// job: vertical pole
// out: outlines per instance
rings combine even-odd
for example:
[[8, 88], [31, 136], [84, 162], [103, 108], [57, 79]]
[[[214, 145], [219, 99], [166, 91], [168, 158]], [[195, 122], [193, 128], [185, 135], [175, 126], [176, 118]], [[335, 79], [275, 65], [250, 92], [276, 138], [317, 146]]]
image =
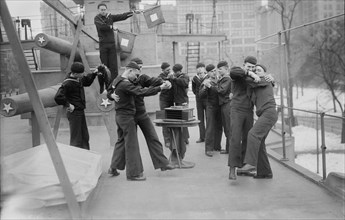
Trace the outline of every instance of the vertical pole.
[[55, 140], [57, 137], [57, 136], [62, 115], [64, 110], [65, 110], [63, 106], [59, 106], [57, 111], [53, 127], [53, 133]]
[[218, 50], [219, 60], [221, 60], [221, 43], [222, 42], [218, 41]]
[[319, 129], [318, 114], [318, 96], [316, 99], [316, 113], [317, 111], [316, 118], [316, 146], [317, 162], [317, 173], [319, 173]]
[[193, 20], [189, 19], [189, 34], [193, 33], [192, 32], [192, 21]]
[[27, 31], [27, 25], [25, 23], [24, 27], [25, 31], [25, 40], [28, 40]]
[[186, 17], [186, 33], [188, 33], [188, 22], [187, 21], [188, 19]]
[[16, 21], [18, 26], [17, 25], [18, 31], [18, 35], [19, 39], [21, 39], [20, 26], [20, 20], [18, 16]]
[[29, 39], [33, 40], [32, 29], [32, 27], [30, 27], [30, 34], [31, 38]]
[[173, 66], [176, 62], [176, 46], [177, 42], [174, 41], [172, 42], [173, 46]]
[[0, 28], [0, 43], [4, 42], [3, 41], [3, 36], [1, 26]]
[[75, 31], [75, 36], [73, 41], [72, 48], [68, 62], [66, 70], [67, 70], [67, 73], [70, 72], [71, 65], [73, 64], [75, 57], [75, 55], [78, 49], [78, 46], [80, 34], [82, 28], [82, 24], [81, 19], [80, 17], [77, 23], [77, 27]]
[[[289, 135], [291, 138], [292, 134], [292, 118], [291, 111], [293, 111], [293, 109], [289, 109], [292, 107], [288, 105], [290, 104], [290, 99], [292, 99], [292, 97], [290, 97], [289, 91], [290, 87], [289, 82], [289, 76], [290, 75], [286, 74], [286, 94], [287, 98], [288, 114], [289, 131]], [[286, 44], [284, 44], [284, 50], [283, 54], [284, 60], [284, 69], [287, 74], [288, 72], [287, 50]]]
[[52, 14], [49, 14], [49, 18], [51, 30], [50, 28], [51, 32], [50, 30], [52, 36], [54, 36], [53, 33], [53, 25], [52, 18]]
[[120, 53], [120, 48], [118, 48], [120, 44], [118, 36], [118, 32], [120, 31], [116, 30], [114, 32], [115, 41], [116, 53], [117, 65], [118, 63], [117, 68], [117, 72], [119, 76], [120, 74], [120, 72], [119, 71], [121, 66]]
[[31, 72], [27, 62], [21, 45], [20, 40], [17, 35], [14, 27], [11, 21], [11, 16], [7, 6], [6, 1], [0, 1], [0, 15], [10, 43], [13, 53], [14, 57], [16, 61], [31, 102], [38, 121], [39, 126], [44, 138], [54, 166], [56, 172], [66, 199], [72, 219], [81, 219], [81, 215], [80, 208], [78, 203], [69, 178], [60, 153], [57, 146], [46, 114], [41, 100], [38, 94], [36, 86]]
[[198, 35], [199, 33], [199, 19], [196, 19], [196, 27], [197, 31], [196, 31]]
[[322, 166], [323, 176], [323, 180], [327, 179], [326, 178], [326, 152], [325, 137], [324, 120], [325, 113], [323, 111], [321, 114], [321, 142], [322, 158]]
[[280, 90], [281, 112], [281, 130], [282, 142], [283, 152], [283, 156], [282, 160], [287, 160], [286, 155], [286, 148], [285, 137], [285, 133], [284, 114], [284, 108], [283, 85], [283, 80], [282, 61], [282, 55], [283, 51], [282, 46], [281, 32], [278, 32], [278, 38], [279, 56], [280, 82]]
[[54, 36], [57, 37], [58, 37], [58, 33], [57, 20], [57, 13], [54, 9]]
[[32, 146], [34, 147], [40, 145], [40, 129], [37, 118], [35, 112], [31, 112], [31, 119], [32, 135]]

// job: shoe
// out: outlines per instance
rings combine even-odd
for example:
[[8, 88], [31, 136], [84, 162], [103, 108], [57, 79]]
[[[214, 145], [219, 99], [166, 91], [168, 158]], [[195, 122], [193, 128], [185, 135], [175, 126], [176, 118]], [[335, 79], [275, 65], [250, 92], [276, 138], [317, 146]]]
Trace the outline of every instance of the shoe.
[[228, 154], [230, 153], [226, 150], [222, 150], [221, 149], [220, 154]]
[[237, 175], [240, 176], [250, 176], [254, 177], [256, 175], [256, 171], [255, 170], [253, 171], [242, 171], [238, 169], [237, 171]]
[[259, 175], [254, 175], [253, 178], [258, 179], [272, 179], [273, 178], [273, 174], [271, 173], [267, 174]]
[[197, 140], [196, 143], [200, 143], [204, 142], [204, 139], [201, 139], [201, 138]]
[[248, 164], [245, 164], [244, 166], [238, 169], [238, 172], [246, 172], [255, 171], [256, 169], [256, 167], [252, 165]]
[[193, 168], [195, 165], [195, 163], [183, 160], [181, 160], [181, 167], [182, 169], [186, 169]]
[[236, 168], [234, 167], [230, 167], [229, 172], [229, 180], [236, 180], [237, 179], [236, 174]]
[[162, 171], [171, 170], [175, 169], [175, 165], [168, 163], [170, 164], [168, 164], [164, 167], [160, 168], [161, 170]]
[[213, 157], [213, 152], [211, 151], [207, 151], [206, 150], [205, 155], [209, 157]]
[[165, 145], [166, 148], [170, 148], [171, 147], [171, 143], [170, 142], [166, 142]]
[[145, 181], [146, 179], [146, 178], [143, 174], [142, 172], [141, 174], [140, 174], [137, 176], [127, 176], [127, 180], [132, 181]]
[[117, 176], [121, 174], [115, 169], [111, 168], [110, 168], [108, 170], [108, 174], [112, 176]]

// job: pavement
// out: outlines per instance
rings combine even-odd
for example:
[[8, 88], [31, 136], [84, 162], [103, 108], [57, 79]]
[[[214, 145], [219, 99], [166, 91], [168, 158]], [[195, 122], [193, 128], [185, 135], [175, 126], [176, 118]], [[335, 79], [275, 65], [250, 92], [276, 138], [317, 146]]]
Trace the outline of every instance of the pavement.
[[[288, 168], [278, 161], [270, 159], [274, 177], [271, 179], [261, 180], [250, 177], [239, 176], [236, 181], [228, 180], [227, 155], [216, 154], [211, 158], [204, 155], [204, 143], [196, 143], [198, 136], [198, 127], [189, 128], [190, 134], [190, 143], [187, 147], [185, 160], [193, 162], [197, 165], [191, 169], [178, 169], [167, 171], [154, 170], [148, 151], [146, 143], [140, 130], [138, 134], [141, 154], [147, 179], [141, 182], [127, 181], [124, 170], [118, 177], [110, 177], [106, 173], [110, 163], [110, 159], [113, 151], [105, 126], [89, 126], [91, 150], [98, 152], [102, 155], [103, 172], [97, 186], [87, 200], [80, 204], [83, 219], [344, 219], [345, 215], [344, 201], [327, 190]], [[21, 120], [19, 116], [9, 118], [1, 117], [1, 156], [5, 156], [31, 147], [31, 128], [27, 120]], [[71, 219], [67, 204], [41, 208], [29, 208], [30, 205], [13, 211], [10, 206], [3, 206], [1, 219]], [[57, 142], [69, 144], [69, 129], [60, 129], [57, 138]], [[278, 144], [280, 137], [276, 133], [271, 132], [266, 141], [267, 145]], [[155, 127], [161, 141], [163, 141], [161, 127]], [[164, 153], [168, 158], [170, 151], [164, 147]], [[225, 138], [223, 138], [221, 146], [225, 147]]]

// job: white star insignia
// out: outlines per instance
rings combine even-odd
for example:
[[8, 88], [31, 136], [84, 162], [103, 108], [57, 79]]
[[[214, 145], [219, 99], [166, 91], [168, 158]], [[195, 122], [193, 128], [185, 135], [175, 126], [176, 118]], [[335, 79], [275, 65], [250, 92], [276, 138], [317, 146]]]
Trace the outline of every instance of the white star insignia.
[[103, 99], [102, 97], [102, 103], [99, 105], [104, 106], [105, 106], [106, 109], [108, 105], [112, 105], [111, 104], [108, 100], [109, 99]]
[[11, 104], [12, 103], [7, 104], [4, 103], [5, 108], [4, 106], [3, 110], [7, 112], [7, 115], [11, 109], [12, 110], [14, 109], [10, 106]]
[[39, 37], [38, 41], [42, 44], [44, 41], [45, 43], [45, 40], [43, 36], [41, 37]]

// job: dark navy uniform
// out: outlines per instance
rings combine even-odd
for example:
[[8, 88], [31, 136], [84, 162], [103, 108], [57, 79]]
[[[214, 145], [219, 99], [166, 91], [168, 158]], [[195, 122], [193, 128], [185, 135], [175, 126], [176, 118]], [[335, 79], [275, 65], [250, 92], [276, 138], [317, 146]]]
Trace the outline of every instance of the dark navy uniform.
[[113, 15], [109, 14], [107, 16], [103, 16], [99, 14], [95, 16], [94, 21], [97, 31], [99, 39], [99, 44], [100, 56], [101, 62], [109, 68], [111, 72], [111, 79], [108, 80], [111, 82], [117, 77], [118, 73], [117, 53], [116, 52], [115, 40], [113, 27], [113, 23], [119, 21], [125, 20], [132, 16], [134, 12], [128, 12], [126, 13]]
[[117, 127], [118, 139], [116, 143], [110, 167], [113, 169], [123, 170], [126, 166], [126, 173], [127, 177], [135, 177], [143, 173], [143, 167], [139, 149], [135, 117], [136, 111], [135, 100], [135, 96], [146, 96], [156, 94], [160, 91], [160, 87], [141, 88], [135, 85], [127, 79], [120, 76], [113, 81], [111, 88], [108, 89], [108, 98], [111, 99], [111, 94], [115, 92], [119, 97], [119, 101], [115, 102], [116, 119]]
[[[177, 106], [187, 105], [189, 103], [188, 96], [189, 78], [187, 74], [183, 73], [182, 73], [178, 75], [174, 72], [174, 76], [171, 80], [173, 87], [172, 86], [173, 91], [174, 103]], [[186, 144], [190, 142], [188, 140], [189, 138], [189, 132], [187, 127], [183, 127], [183, 136]], [[181, 148], [182, 148], [180, 152], [179, 150], [180, 155], [184, 155], [186, 148], [185, 144], [182, 144]]]
[[192, 82], [192, 90], [195, 95], [196, 101], [197, 115], [199, 122], [200, 120], [199, 127], [199, 133], [200, 137], [199, 138], [200, 140], [204, 140], [205, 138], [205, 118], [206, 114], [207, 98], [200, 98], [199, 92], [201, 84], [205, 78], [201, 78], [197, 75], [193, 77]]
[[259, 117], [253, 126], [249, 131], [248, 135], [247, 148], [244, 162], [257, 167], [257, 176], [263, 176], [272, 174], [272, 172], [269, 161], [267, 155], [266, 149], [265, 140], [270, 130], [276, 122], [278, 118], [276, 110], [276, 105], [274, 97], [272, 82], [266, 82], [264, 78], [261, 78], [261, 81], [258, 83], [251, 82], [254, 80], [249, 79], [248, 84], [251, 88], [251, 99], [256, 107], [256, 115]]
[[70, 132], [70, 145], [89, 150], [90, 149], [89, 142], [89, 136], [84, 110], [86, 108], [85, 95], [84, 87], [90, 86], [93, 82], [97, 74], [95, 73], [91, 73], [79, 79], [71, 77], [67, 77], [62, 84], [62, 88], [61, 92], [55, 96], [55, 102], [60, 105], [63, 105], [67, 107], [71, 104], [75, 106], [74, 112], [67, 112], [67, 117], [69, 122]]
[[[135, 96], [135, 102], [136, 108], [135, 121], [142, 131], [146, 140], [150, 155], [155, 169], [163, 168], [167, 166], [169, 162], [165, 156], [163, 152], [163, 147], [159, 139], [153, 124], [149, 116], [146, 111], [144, 100], [144, 96]], [[142, 87], [160, 86], [164, 81], [160, 78], [150, 77], [144, 74], [141, 74], [136, 81], [135, 85]], [[161, 91], [162, 92], [165, 90]]]
[[217, 82], [218, 81], [215, 80], [211, 81], [211, 87], [209, 88], [207, 87], [203, 84], [201, 85], [199, 93], [200, 93], [200, 97], [207, 97], [206, 119], [206, 123], [205, 146], [205, 152], [214, 150], [219, 151], [221, 150], [222, 129], [221, 118], [221, 110], [219, 105], [218, 88]]
[[[160, 110], [165, 110], [163, 109], [168, 108], [174, 105], [174, 94], [173, 85], [172, 83], [172, 88], [168, 90], [163, 90], [160, 92], [159, 99]], [[164, 142], [166, 147], [170, 147], [171, 145], [170, 134], [167, 127], [162, 127], [162, 131], [164, 139]], [[170, 77], [169, 79], [168, 74], [164, 74], [163, 72], [157, 77], [165, 81], [170, 81], [171, 83]]]
[[230, 113], [231, 123], [231, 135], [229, 153], [228, 166], [233, 167], [242, 167], [244, 162], [244, 158], [247, 144], [247, 136], [249, 131], [253, 125], [253, 105], [248, 94], [248, 89], [247, 84], [245, 80], [246, 76], [246, 72], [240, 67], [233, 67], [230, 71], [230, 76], [232, 80], [232, 89], [233, 97], [231, 101], [230, 107], [231, 107]]
[[218, 89], [219, 103], [221, 110], [221, 118], [222, 124], [226, 138], [226, 151], [229, 152], [229, 148], [231, 137], [231, 130], [230, 126], [231, 122], [230, 113], [230, 100], [229, 96], [231, 92], [231, 79], [229, 75], [222, 77], [218, 82]]

